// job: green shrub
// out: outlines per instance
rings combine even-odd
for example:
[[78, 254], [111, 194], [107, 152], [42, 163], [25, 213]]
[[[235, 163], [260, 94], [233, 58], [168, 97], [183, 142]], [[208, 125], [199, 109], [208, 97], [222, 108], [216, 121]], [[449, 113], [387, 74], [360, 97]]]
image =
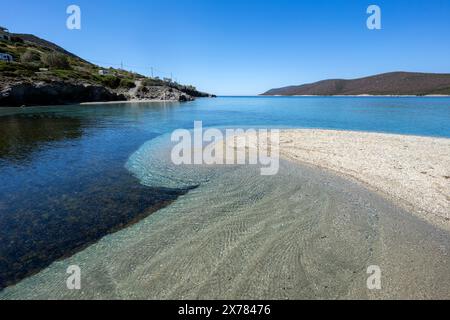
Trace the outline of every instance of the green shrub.
[[133, 83], [135, 82], [129, 79], [122, 79], [120, 82], [120, 87], [130, 89], [136, 87], [135, 83]]
[[17, 45], [23, 44], [24, 42], [25, 41], [21, 38], [16, 36], [12, 36], [11, 39], [11, 41]]
[[1, 61], [0, 62], [0, 72], [5, 72], [10, 71], [12, 72], [16, 70], [17, 68], [12, 64]]
[[64, 80], [76, 79], [78, 78], [76, 73], [70, 70], [67, 70], [59, 69], [57, 70], [52, 70], [52, 74]]
[[31, 77], [35, 75], [35, 71], [31, 70], [17, 70], [13, 73], [15, 73], [17, 77], [23, 77], [23, 76], [27, 77]]
[[21, 55], [21, 59], [20, 59], [22, 63], [40, 63], [41, 61], [41, 57], [39, 53], [35, 51], [31, 50], [27, 50], [24, 54]]
[[101, 83], [106, 86], [112, 89], [115, 89], [119, 87], [121, 83], [121, 79], [117, 77], [108, 75], [106, 76], [102, 76], [101, 79]]
[[45, 54], [42, 60], [47, 65], [51, 68], [57, 69], [64, 70], [70, 69], [70, 65], [67, 56], [59, 53], [51, 52], [53, 53]]
[[163, 84], [164, 83], [160, 80], [149, 78], [147, 78], [143, 80], [142, 83], [145, 86], [162, 86]]
[[3, 75], [1, 76], [8, 77], [18, 77], [18, 75], [14, 72], [7, 71], [0, 73]]
[[38, 70], [38, 67], [33, 66], [29, 65], [25, 65], [18, 63], [7, 63], [2, 61], [1, 63], [0, 61], [0, 72], [2, 75], [6, 72], [13, 72], [18, 75], [31, 75]]

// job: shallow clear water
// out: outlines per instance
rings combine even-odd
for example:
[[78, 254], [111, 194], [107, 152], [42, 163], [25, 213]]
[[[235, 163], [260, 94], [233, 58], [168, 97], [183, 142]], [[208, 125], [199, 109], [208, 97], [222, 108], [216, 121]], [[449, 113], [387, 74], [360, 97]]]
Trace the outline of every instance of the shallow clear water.
[[[272, 199], [273, 206], [267, 206], [267, 214], [278, 208], [275, 220], [265, 224], [266, 229], [293, 218], [290, 205], [295, 206], [295, 199], [306, 194], [291, 178], [295, 174], [306, 183], [313, 183], [317, 175], [310, 176], [287, 164], [277, 183], [292, 186], [284, 192], [268, 192], [274, 181], [261, 179], [247, 170], [236, 176], [240, 169], [230, 170], [177, 171], [167, 167], [167, 160], [155, 155], [165, 146], [161, 136], [179, 128], [191, 129], [195, 120], [202, 120], [205, 127], [309, 127], [387, 132], [450, 137], [450, 98], [253, 98], [233, 98], [201, 99], [190, 103], [114, 104], [110, 105], [54, 107], [21, 109], [0, 109], [0, 214], [1, 242], [8, 245], [0, 247], [0, 286], [16, 282], [27, 275], [43, 269], [58, 258], [77, 251], [87, 244], [142, 218], [171, 203], [167, 208], [131, 227], [106, 238], [79, 254], [94, 278], [98, 276], [98, 287], [107, 286], [107, 282], [102, 282], [100, 262], [91, 257], [106, 258], [105, 247], [110, 251], [111, 241], [118, 244], [109, 256], [117, 260], [121, 255], [129, 261], [138, 258], [123, 253], [142, 237], [132, 238], [136, 228], [145, 233], [154, 231], [141, 243], [145, 246], [156, 245], [154, 254], [128, 250], [144, 259], [134, 267], [150, 268], [145, 262], [179, 265], [183, 260], [163, 259], [175, 239], [168, 239], [182, 234], [185, 239], [176, 245], [191, 254], [182, 255], [183, 259], [193, 259], [195, 252], [185, 250], [192, 233], [204, 229], [210, 236], [202, 239], [218, 246], [223, 239], [208, 222], [226, 217], [226, 213], [240, 213], [251, 220], [238, 221], [228, 227], [242, 231], [243, 235], [228, 234], [231, 247], [242, 242], [241, 236], [253, 237], [257, 227], [249, 226], [256, 217], [253, 205], [260, 209], [267, 199]], [[316, 183], [310, 188], [314, 202], [303, 201], [301, 206], [304, 216], [284, 235], [291, 238], [318, 211], [322, 210], [321, 217], [327, 216], [330, 210], [347, 213], [356, 212], [361, 203], [356, 199], [353, 209], [348, 207], [350, 197]], [[288, 291], [285, 295], [277, 285], [272, 297], [297, 296], [341, 296], [349, 290], [348, 282], [340, 292], [336, 282], [331, 292], [308, 290]], [[272, 284], [268, 279], [266, 285], [252, 286], [248, 278], [235, 278], [236, 282], [245, 283], [246, 289], [230, 289], [221, 295], [259, 297]], [[148, 297], [180, 297], [182, 284], [168, 283], [160, 279], [159, 285], [172, 290], [170, 294], [161, 287]], [[143, 285], [140, 295], [136, 286], [139, 276], [133, 281], [120, 280], [128, 289], [117, 293], [141, 297], [149, 290]], [[196, 276], [198, 271], [218, 263], [218, 257], [199, 265], [187, 264], [192, 270], [180, 271], [180, 277]], [[363, 199], [384, 214], [394, 210], [380, 200], [366, 200], [371, 197], [361, 190]], [[24, 297], [35, 281], [46, 281], [45, 272], [31, 279], [16, 294]], [[272, 266], [267, 262], [259, 262], [262, 269], [254, 273], [276, 273], [282, 265]], [[133, 267], [120, 260], [105, 269], [117, 267], [125, 274]], [[206, 291], [185, 291], [188, 297], [202, 296], [201, 292], [212, 294], [211, 284], [205, 285]], [[363, 244], [357, 249], [361, 258], [370, 254], [370, 244]], [[373, 224], [365, 224], [363, 235], [376, 234], [377, 226]], [[164, 221], [169, 234], [156, 233], [157, 221]], [[323, 204], [332, 203], [330, 208], [313, 209], [319, 198]], [[106, 292], [98, 288], [89, 293], [106, 297]], [[197, 184], [201, 186], [183, 196], [188, 191], [185, 187]], [[193, 214], [202, 210], [212, 220]], [[349, 269], [361, 268], [367, 260], [362, 258], [359, 264]], [[50, 277], [59, 269], [52, 266], [47, 272]], [[349, 238], [342, 248], [346, 248], [357, 239]], [[312, 242], [312, 234], [300, 238]], [[188, 219], [181, 227], [177, 221]], [[410, 224], [423, 231], [415, 221]], [[47, 292], [41, 282], [42, 296]], [[56, 285], [54, 281], [47, 283], [52, 288]], [[300, 265], [293, 263], [293, 272]], [[276, 203], [286, 203], [280, 209]], [[238, 252], [246, 248], [237, 245]], [[306, 249], [294, 246], [298, 252]], [[264, 249], [259, 248], [255, 252], [264, 253]], [[326, 257], [317, 254], [317, 260]], [[404, 237], [403, 243], [412, 242]], [[217, 198], [218, 193], [227, 196]], [[207, 199], [208, 194], [216, 200]], [[167, 272], [176, 272], [168, 267]]]
[[[167, 135], [153, 143], [147, 143], [130, 158], [127, 167], [146, 184], [200, 183], [199, 187], [180, 197], [175, 202], [132, 226], [103, 238], [97, 243], [67, 259], [53, 264], [42, 272], [0, 293], [0, 298], [55, 299], [302, 299], [327, 298], [441, 298], [449, 296], [450, 274], [450, 235], [417, 219], [378, 196], [353, 183], [320, 171], [282, 161], [279, 173], [274, 176], [261, 176], [256, 166], [197, 166], [175, 167], [169, 162], [170, 144]], [[384, 290], [373, 294], [366, 287], [366, 268], [374, 263], [383, 269]], [[66, 268], [71, 265], [81, 266], [82, 274], [82, 291], [72, 291], [65, 288]]]

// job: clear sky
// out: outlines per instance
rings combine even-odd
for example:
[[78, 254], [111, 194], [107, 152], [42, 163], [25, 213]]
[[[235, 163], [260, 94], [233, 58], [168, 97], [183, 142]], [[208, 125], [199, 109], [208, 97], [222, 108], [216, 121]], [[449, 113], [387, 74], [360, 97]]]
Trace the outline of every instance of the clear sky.
[[[414, 71], [450, 73], [450, 0], [370, 0], [171, 0], [12, 0], [0, 10], [0, 25], [7, 27], [13, 32], [32, 33], [51, 41], [80, 56], [98, 64], [119, 66], [122, 60], [126, 68], [148, 75], [154, 67], [156, 76], [167, 77], [172, 72], [179, 82], [192, 84], [202, 90], [221, 95], [249, 95], [258, 94], [275, 87], [304, 83], [330, 78], [351, 78], [391, 71]], [[68, 30], [66, 26], [66, 7], [72, 4], [80, 6], [82, 14], [82, 30]], [[382, 30], [368, 30], [366, 8], [372, 4], [380, 6], [382, 13]]]

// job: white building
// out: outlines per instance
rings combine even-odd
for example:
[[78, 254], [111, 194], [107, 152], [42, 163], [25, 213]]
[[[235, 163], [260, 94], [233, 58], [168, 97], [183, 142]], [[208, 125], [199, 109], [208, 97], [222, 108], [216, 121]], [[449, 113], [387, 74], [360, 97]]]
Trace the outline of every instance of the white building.
[[9, 41], [11, 40], [11, 36], [8, 30], [9, 29], [3, 28], [5, 27], [0, 27], [0, 40], [5, 40]]
[[0, 61], [11, 62], [13, 62], [13, 57], [9, 54], [4, 53], [0, 53]]
[[107, 75], [111, 75], [112, 74], [111, 71], [102, 69], [103, 70], [99, 70], [98, 73], [99, 75], [103, 75], [103, 76]]

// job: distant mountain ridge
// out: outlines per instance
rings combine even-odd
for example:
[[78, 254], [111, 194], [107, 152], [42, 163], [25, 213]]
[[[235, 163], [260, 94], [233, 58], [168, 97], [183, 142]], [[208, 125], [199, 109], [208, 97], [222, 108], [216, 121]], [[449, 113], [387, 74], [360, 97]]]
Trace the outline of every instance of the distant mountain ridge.
[[330, 96], [335, 95], [415, 95], [419, 96], [428, 95], [450, 95], [450, 74], [417, 73], [411, 72], [391, 72], [367, 77], [349, 80], [343, 79], [330, 79], [308, 84], [272, 89], [262, 94], [268, 96], [279, 95], [283, 96], [304, 95]]

